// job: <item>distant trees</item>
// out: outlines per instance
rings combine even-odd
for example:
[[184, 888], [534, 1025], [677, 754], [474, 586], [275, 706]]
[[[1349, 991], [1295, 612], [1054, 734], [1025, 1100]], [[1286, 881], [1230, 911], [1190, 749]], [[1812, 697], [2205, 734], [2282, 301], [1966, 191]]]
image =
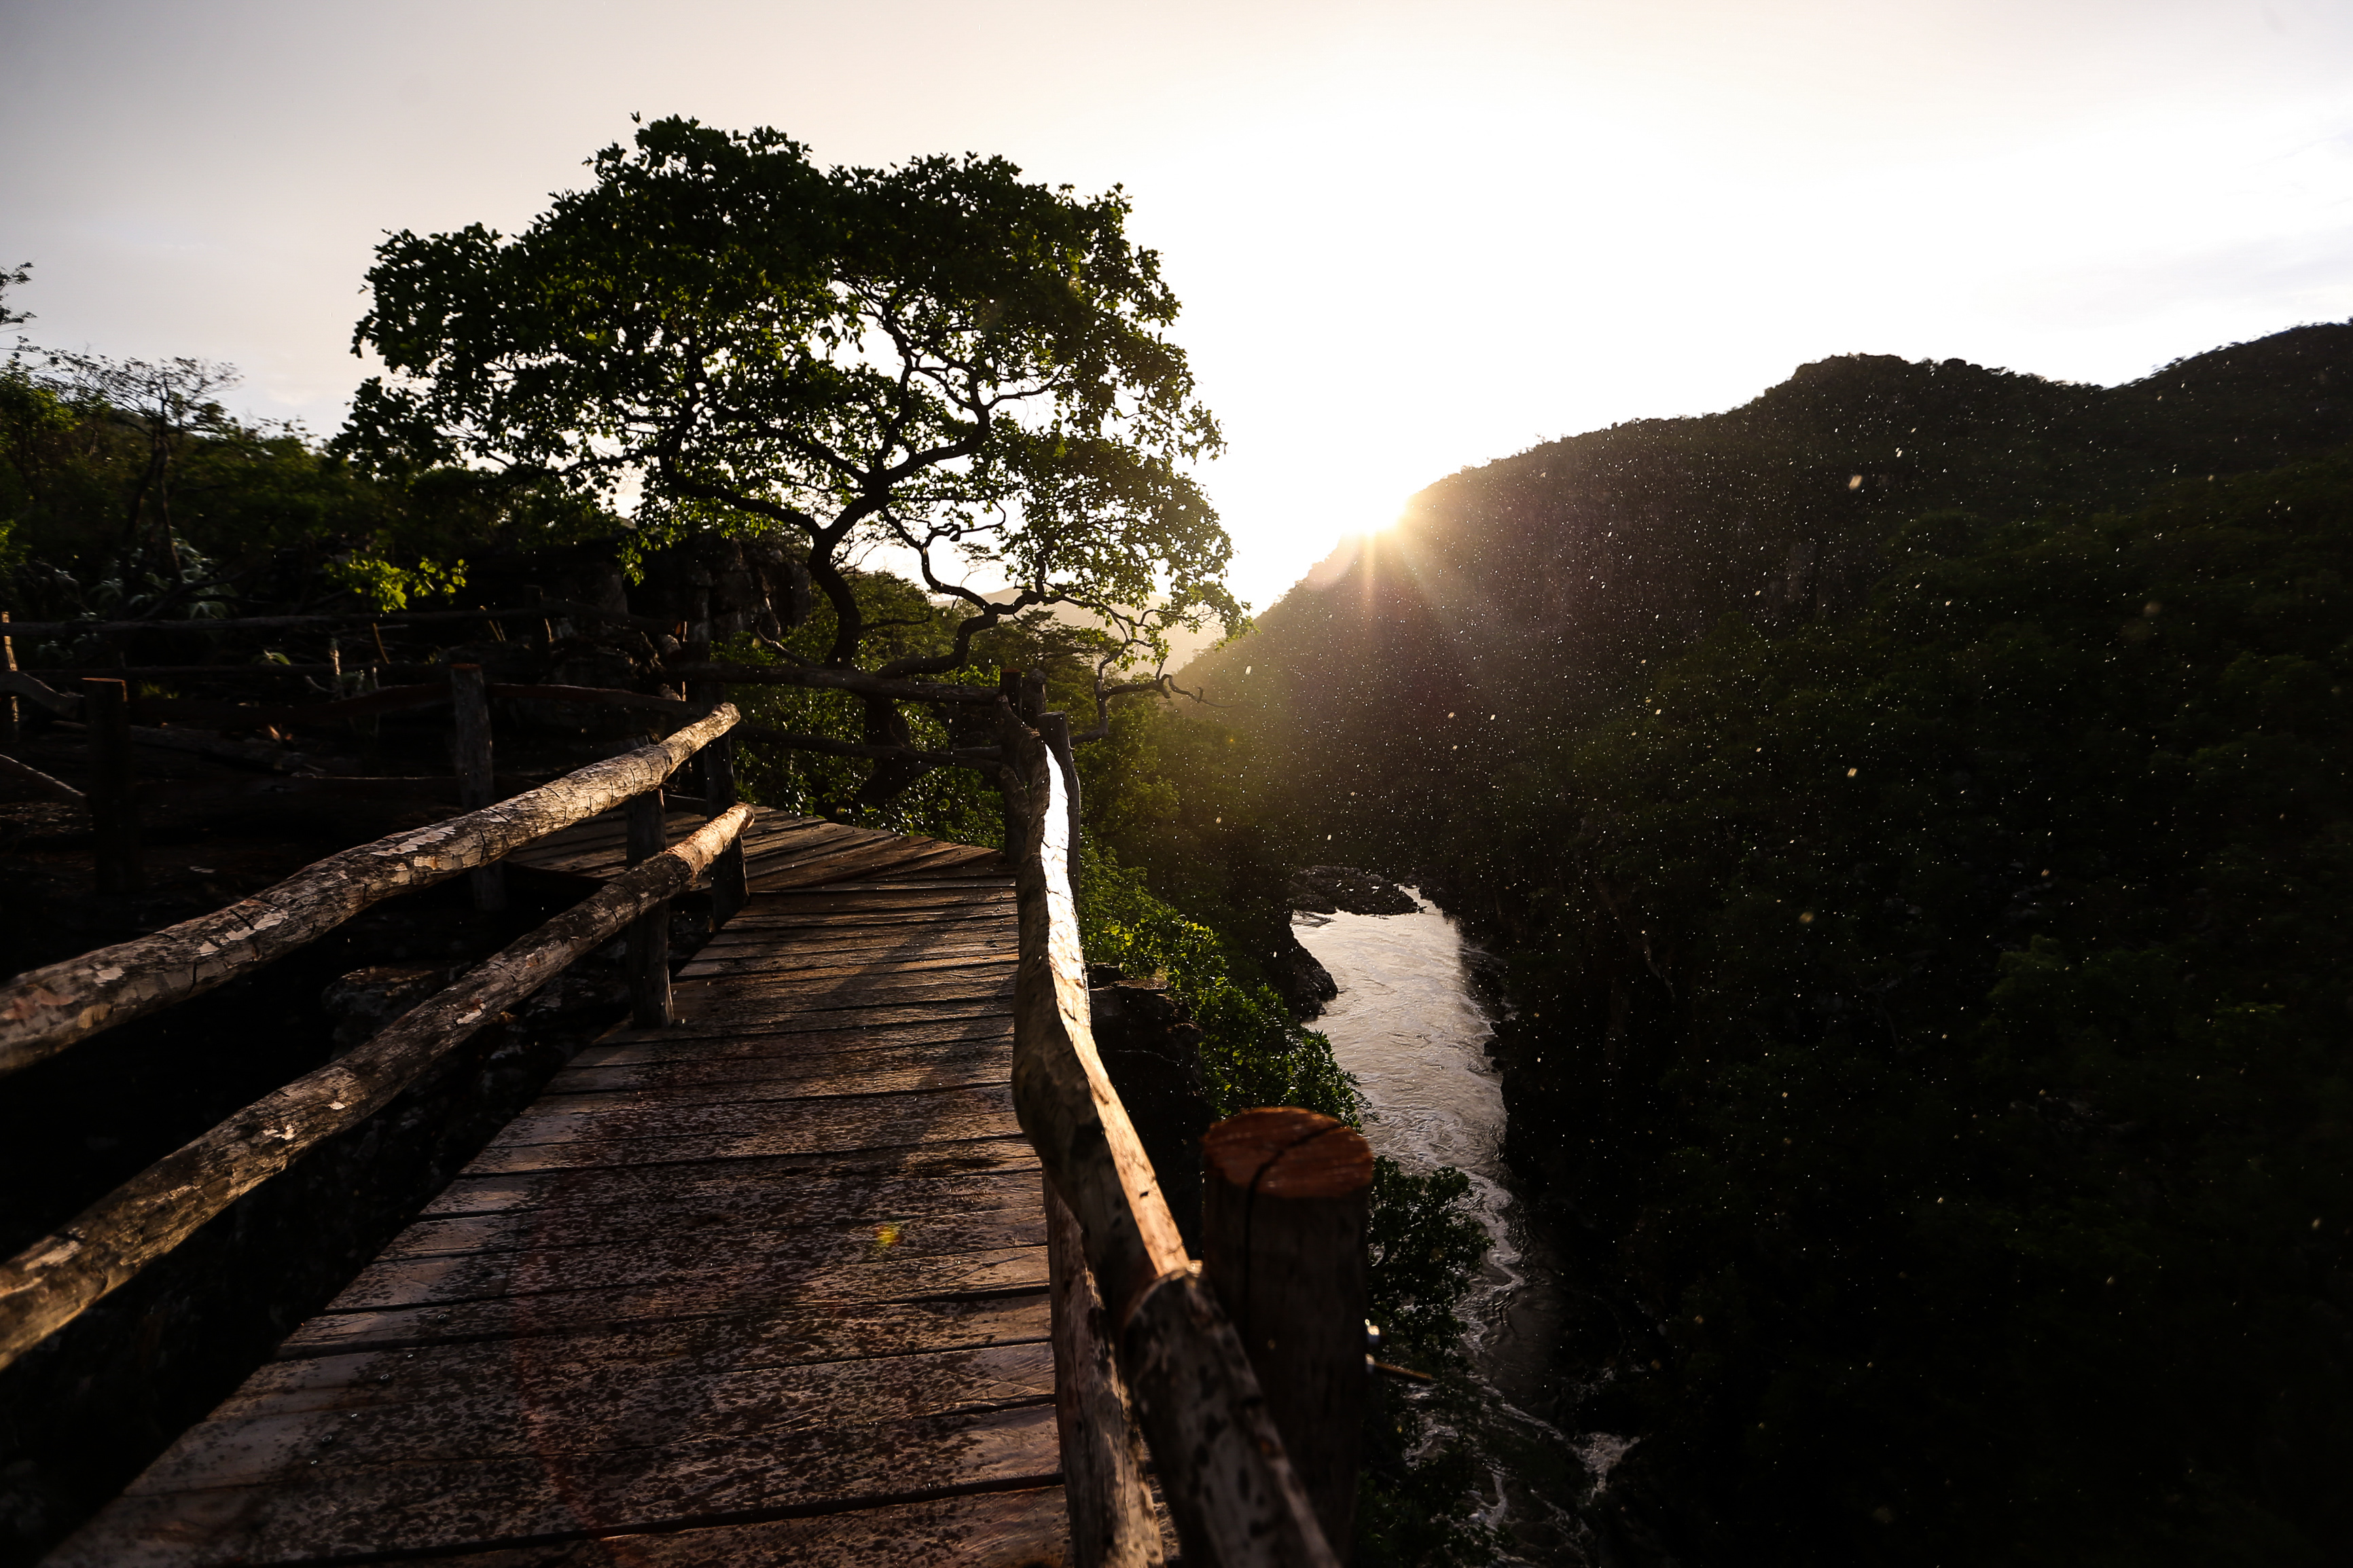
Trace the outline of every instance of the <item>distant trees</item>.
[[[468, 555], [503, 545], [562, 542], [619, 533], [619, 520], [577, 498], [528, 486], [493, 485], [459, 468], [419, 468], [396, 475], [361, 473], [292, 425], [239, 418], [222, 401], [241, 380], [235, 366], [195, 357], [144, 359], [45, 349], [19, 335], [0, 369], [0, 601], [23, 618], [119, 617], [175, 619], [221, 615], [238, 605], [311, 606], [350, 594], [385, 608], [463, 585]], [[0, 328], [32, 320], [5, 299], [30, 279], [30, 264], [0, 270]]]
[[[1027, 613], [1069, 605], [1107, 616], [1138, 605], [1106, 636], [1104, 673], [1127, 656], [1166, 654], [1165, 627], [1240, 616], [1222, 581], [1230, 542], [1183, 465], [1221, 446], [1181, 353], [1162, 333], [1179, 309], [1152, 253], [1131, 246], [1120, 192], [1088, 199], [1029, 181], [1002, 159], [928, 157], [892, 169], [818, 168], [800, 145], [768, 129], [736, 134], [671, 118], [597, 155], [591, 187], [564, 195], [516, 237], [481, 228], [389, 238], [369, 275], [375, 303], [355, 334], [391, 372], [364, 384], [339, 447], [382, 472], [454, 464], [508, 485], [549, 485], [634, 512], [634, 526], [651, 541], [709, 529], [779, 535], [831, 610], [832, 637], [815, 663], [883, 676], [943, 676], [974, 663], [974, 637]], [[878, 656], [850, 570], [868, 556], [902, 566], [962, 611], [945, 647]], [[869, 741], [905, 746], [908, 731], [892, 699], [865, 698]], [[987, 597], [965, 584], [974, 571], [1003, 574], [1011, 591]]]
[[241, 433], [216, 396], [242, 381], [234, 365], [188, 356], [163, 360], [119, 359], [90, 353], [54, 353], [47, 357], [51, 386], [69, 404], [89, 410], [103, 409], [142, 446], [142, 459], [132, 466], [131, 489], [123, 508], [125, 530], [114, 553], [127, 569], [144, 565], [179, 574], [182, 562], [171, 516], [174, 492], [185, 469], [190, 448], [201, 437], [217, 438]]

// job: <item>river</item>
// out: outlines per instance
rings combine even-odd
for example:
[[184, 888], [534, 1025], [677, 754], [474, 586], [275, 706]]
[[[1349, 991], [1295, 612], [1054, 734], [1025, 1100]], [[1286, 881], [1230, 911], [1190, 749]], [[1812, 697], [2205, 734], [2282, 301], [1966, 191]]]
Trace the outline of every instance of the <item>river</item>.
[[1565, 1307], [1558, 1277], [1541, 1237], [1525, 1222], [1503, 1156], [1505, 1115], [1499, 1075], [1485, 1053], [1493, 1028], [1478, 995], [1473, 967], [1479, 957], [1452, 920], [1417, 894], [1418, 912], [1388, 916], [1295, 913], [1294, 932], [1338, 984], [1338, 995], [1311, 1026], [1327, 1036], [1340, 1067], [1356, 1077], [1367, 1102], [1366, 1136], [1377, 1152], [1415, 1170], [1452, 1164], [1471, 1177], [1479, 1218], [1494, 1243], [1465, 1310], [1472, 1373], [1493, 1421], [1482, 1444], [1490, 1471], [1484, 1521], [1505, 1529], [1525, 1561], [1579, 1561], [1570, 1543], [1579, 1533], [1560, 1496], [1561, 1462], [1535, 1457], [1577, 1455], [1568, 1468], [1604, 1475], [1617, 1453], [1561, 1433], [1534, 1413], [1556, 1408], [1560, 1386], [1552, 1356]]

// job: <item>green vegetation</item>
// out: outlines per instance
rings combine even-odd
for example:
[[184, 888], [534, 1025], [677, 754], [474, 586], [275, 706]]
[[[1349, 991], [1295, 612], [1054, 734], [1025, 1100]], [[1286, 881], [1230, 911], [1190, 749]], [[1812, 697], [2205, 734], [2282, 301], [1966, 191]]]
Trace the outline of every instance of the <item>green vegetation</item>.
[[[1615, 1408], [1648, 1434], [1652, 1469], [1744, 1522], [1744, 1556], [2006, 1556], [2015, 1560], [2326, 1562], [2350, 1529], [2339, 1480], [2353, 1447], [2343, 1246], [2353, 1207], [2345, 984], [2353, 921], [2345, 684], [2353, 678], [2353, 465], [2340, 459], [2177, 491], [2140, 512], [1988, 527], [1947, 515], [1921, 526], [1947, 548], [1883, 584], [1862, 616], [1775, 642], [1736, 622], [1658, 671], [1633, 704], [1507, 776], [1517, 835], [1492, 853], [1543, 855], [1565, 888], [1598, 883], [1636, 908], [1659, 973], [1635, 977], [1638, 1074], [1582, 1046], [1610, 1032], [1591, 970], [1627, 946], [1607, 905], [1546, 889], [1547, 939], [1518, 950], [1516, 1056], [1562, 1061], [1514, 1110], [1557, 1129], [1541, 1159], [1662, 1316]], [[1562, 845], [1533, 802], [1568, 803], [1583, 830]]]
[[2353, 329], [2335, 326], [2217, 352], [2113, 392], [1897, 361], [1831, 361], [1730, 415], [1603, 431], [1452, 479], [1325, 594], [1300, 591], [1217, 658], [1212, 694], [1244, 705], [1223, 787], [1342, 858], [1420, 870], [1510, 958], [1513, 1016], [1503, 1032], [1513, 1155], [1559, 1223], [1596, 1309], [1563, 1348], [1584, 1428], [1639, 1436], [1593, 1520], [1619, 1555], [1706, 1563], [2326, 1563], [2353, 1545], [2344, 1475], [2353, 1463], [2353, 1034], [2344, 981], [2353, 943], [2353, 435], [2334, 390], [2353, 370]]

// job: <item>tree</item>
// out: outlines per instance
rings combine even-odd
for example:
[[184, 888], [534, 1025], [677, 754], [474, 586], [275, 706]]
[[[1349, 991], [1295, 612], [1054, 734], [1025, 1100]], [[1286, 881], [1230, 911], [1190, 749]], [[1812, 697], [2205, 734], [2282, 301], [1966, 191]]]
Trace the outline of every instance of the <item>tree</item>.
[[159, 563], [176, 577], [183, 563], [171, 506], [190, 448], [201, 439], [229, 437], [239, 432], [216, 395], [237, 385], [242, 377], [233, 365], [187, 356], [156, 361], [59, 352], [47, 356], [53, 386], [69, 402], [91, 412], [102, 410], [137, 433], [145, 458], [135, 469], [118, 555], [126, 576], [146, 561]]
[[[737, 133], [668, 118], [596, 155], [591, 187], [562, 195], [519, 237], [484, 229], [388, 238], [368, 276], [375, 302], [354, 334], [391, 372], [363, 385], [341, 447], [383, 468], [459, 464], [513, 485], [559, 484], [617, 507], [635, 494], [634, 526], [649, 542], [705, 529], [779, 532], [834, 612], [826, 668], [857, 671], [869, 637], [848, 571], [880, 546], [964, 612], [945, 650], [902, 654], [865, 671], [879, 677], [942, 676], [974, 663], [974, 637], [1015, 617], [1068, 605], [1105, 625], [1098, 684], [1134, 658], [1166, 658], [1165, 628], [1241, 618], [1222, 581], [1231, 543], [1182, 465], [1222, 447], [1181, 352], [1163, 335], [1179, 310], [1154, 253], [1129, 243], [1123, 192], [1089, 198], [1027, 181], [1002, 158], [931, 156], [892, 169], [818, 168], [803, 147], [771, 129]], [[869, 743], [906, 746], [909, 731], [893, 698], [861, 693]], [[882, 800], [921, 773], [914, 763], [879, 765], [861, 799]], [[990, 598], [964, 584], [974, 572], [1002, 573], [1013, 590]]]

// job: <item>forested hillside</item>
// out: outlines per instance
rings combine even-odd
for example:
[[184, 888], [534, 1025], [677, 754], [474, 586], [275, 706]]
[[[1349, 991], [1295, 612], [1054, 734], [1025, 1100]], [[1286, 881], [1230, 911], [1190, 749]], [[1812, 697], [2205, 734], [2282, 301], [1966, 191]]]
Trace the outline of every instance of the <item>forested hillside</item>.
[[1976, 368], [1857, 356], [1822, 362], [1728, 414], [1629, 425], [1548, 445], [1433, 485], [1396, 530], [1354, 546], [1189, 674], [1224, 710], [1189, 721], [1179, 789], [1263, 826], [1271, 853], [1421, 875], [1508, 960], [1510, 1151], [1571, 1246], [1592, 1310], [1561, 1352], [1577, 1384], [1562, 1423], [1641, 1437], [1594, 1513], [1632, 1559], [1706, 1563], [2333, 1563], [2353, 1543], [2344, 1476], [2353, 1465], [2353, 798], [2346, 776], [2353, 705], [2353, 327], [2325, 325], [2202, 355], [2112, 390]]

